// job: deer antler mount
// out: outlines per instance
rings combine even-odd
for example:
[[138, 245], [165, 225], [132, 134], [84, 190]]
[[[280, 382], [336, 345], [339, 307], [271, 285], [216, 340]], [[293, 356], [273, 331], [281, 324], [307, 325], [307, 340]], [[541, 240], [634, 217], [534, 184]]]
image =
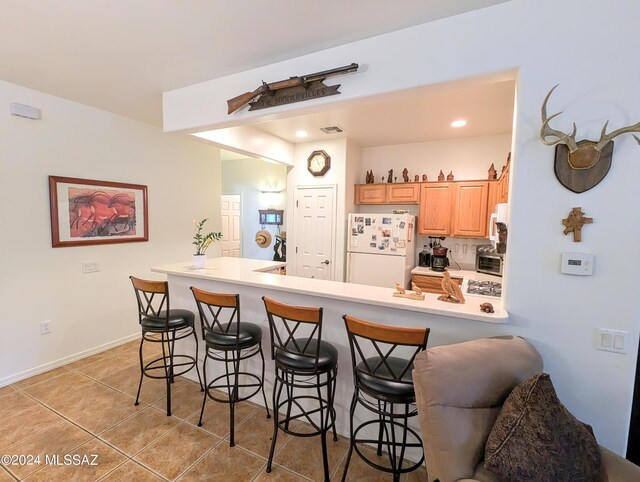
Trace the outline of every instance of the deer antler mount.
[[[566, 133], [552, 128], [549, 123], [563, 112], [558, 112], [548, 117], [547, 113], [547, 104], [551, 95], [558, 85], [557, 83], [545, 97], [541, 109], [542, 124], [540, 132], [541, 139], [544, 144], [550, 146], [556, 146], [554, 169], [557, 178], [562, 185], [573, 192], [579, 193], [587, 191], [602, 181], [607, 174], [611, 165], [613, 149], [613, 138], [626, 133], [640, 132], [640, 123], [621, 128], [607, 134], [608, 121], [603, 125], [599, 141], [584, 140], [576, 141], [577, 124], [573, 123], [572, 133]], [[640, 138], [634, 134], [636, 140], [640, 145]]]

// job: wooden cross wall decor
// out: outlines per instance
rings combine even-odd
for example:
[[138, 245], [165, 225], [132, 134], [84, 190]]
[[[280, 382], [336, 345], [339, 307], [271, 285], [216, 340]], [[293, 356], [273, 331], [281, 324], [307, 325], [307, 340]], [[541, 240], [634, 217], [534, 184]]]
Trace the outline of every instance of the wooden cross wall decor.
[[566, 235], [573, 231], [573, 242], [581, 242], [581, 231], [584, 224], [589, 224], [593, 223], [593, 218], [584, 217], [585, 212], [582, 212], [581, 207], [574, 207], [569, 214], [566, 219], [562, 219], [562, 223], [565, 227], [563, 233]]

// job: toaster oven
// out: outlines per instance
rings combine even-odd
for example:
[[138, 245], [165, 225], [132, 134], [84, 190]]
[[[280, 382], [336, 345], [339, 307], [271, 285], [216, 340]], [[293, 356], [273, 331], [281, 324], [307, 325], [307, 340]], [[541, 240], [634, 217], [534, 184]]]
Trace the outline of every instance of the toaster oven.
[[499, 254], [492, 250], [484, 250], [478, 249], [476, 257], [476, 272], [491, 274], [499, 276], [503, 276], [504, 262], [504, 254]]

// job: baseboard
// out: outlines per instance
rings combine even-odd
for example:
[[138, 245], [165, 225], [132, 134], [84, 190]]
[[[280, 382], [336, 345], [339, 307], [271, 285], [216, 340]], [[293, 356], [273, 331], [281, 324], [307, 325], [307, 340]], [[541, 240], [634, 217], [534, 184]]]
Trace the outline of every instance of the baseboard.
[[0, 379], [0, 387], [6, 386], [19, 381], [51, 370], [70, 363], [129, 342], [140, 338], [140, 332], [136, 333], [84, 351], [45, 364], [34, 368], [17, 373], [4, 378]]

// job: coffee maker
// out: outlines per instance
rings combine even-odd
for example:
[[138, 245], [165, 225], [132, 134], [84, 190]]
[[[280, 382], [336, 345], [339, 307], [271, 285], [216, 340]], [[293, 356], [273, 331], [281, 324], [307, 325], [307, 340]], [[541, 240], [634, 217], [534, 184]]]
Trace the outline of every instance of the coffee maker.
[[433, 254], [431, 260], [431, 267], [432, 271], [439, 271], [441, 272], [445, 270], [445, 268], [449, 266], [449, 261], [447, 255], [448, 248], [439, 246], [433, 248]]

